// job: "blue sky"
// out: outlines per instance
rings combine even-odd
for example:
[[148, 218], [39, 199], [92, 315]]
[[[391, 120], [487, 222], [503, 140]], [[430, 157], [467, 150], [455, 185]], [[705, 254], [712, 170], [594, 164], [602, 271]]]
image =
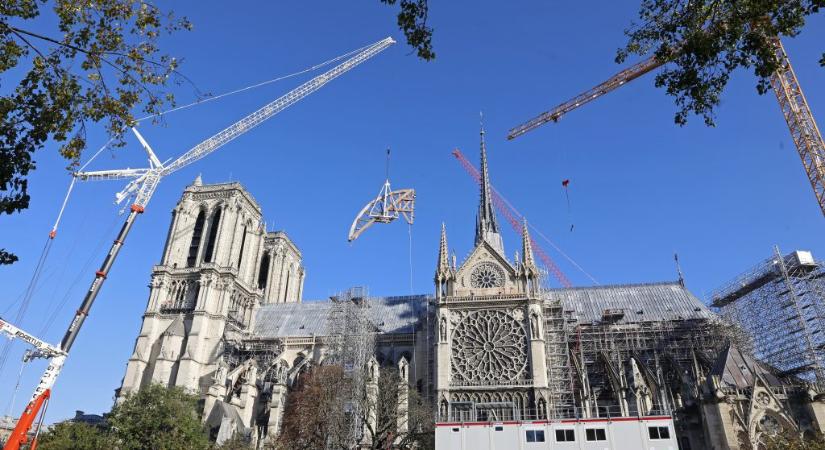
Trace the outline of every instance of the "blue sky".
[[[204, 91], [220, 93], [293, 72], [390, 35], [399, 43], [211, 156], [164, 180], [144, 215], [139, 218], [75, 346], [55, 390], [47, 421], [71, 417], [75, 409], [98, 413], [109, 410], [133, 347], [147, 298], [151, 266], [159, 261], [172, 209], [185, 186], [201, 173], [205, 182], [241, 181], [261, 204], [270, 229], [285, 230], [302, 250], [307, 274], [304, 298], [316, 300], [353, 285], [366, 285], [374, 295], [409, 294], [409, 231], [403, 223], [373, 227], [352, 245], [345, 238], [354, 216], [378, 191], [383, 181], [385, 148], [392, 147], [392, 186], [417, 189], [416, 222], [412, 229], [413, 291], [430, 294], [441, 221], [447, 224], [449, 243], [460, 259], [471, 249], [478, 189], [450, 154], [456, 146], [478, 164], [478, 112], [484, 110], [492, 183], [536, 226], [602, 284], [650, 282], [676, 279], [672, 253], [678, 252], [689, 288], [699, 297], [769, 255], [775, 243], [785, 251], [800, 248], [825, 256], [821, 216], [773, 94], [758, 96], [750, 72], [736, 73], [718, 111], [717, 128], [706, 128], [698, 117], [682, 128], [673, 125], [674, 103], [646, 76], [553, 124], [508, 143], [506, 130], [603, 80], [621, 68], [612, 61], [624, 29], [636, 14], [637, 2], [432, 2], [430, 16], [437, 59], [427, 64], [416, 58], [395, 28], [394, 10], [374, 0], [358, 2], [174, 2], [176, 12], [189, 16], [196, 28], [165, 42], [167, 51], [185, 58], [182, 70]], [[82, 183], [76, 188], [23, 326], [36, 334], [65, 297], [67, 301], [42, 337], [58, 342], [123, 218], [111, 201], [121, 182]], [[1, 245], [19, 253], [20, 263], [0, 269], [0, 282], [6, 288], [0, 315], [12, 318], [70, 180], [52, 144], [36, 155], [38, 168], [31, 176], [32, 207], [24, 213], [0, 218]], [[299, 84], [305, 76], [169, 115], [164, 126], [142, 125], [141, 130], [162, 160], [179, 154], [229, 124]], [[825, 42], [825, 16], [812, 19], [800, 37], [784, 40], [813, 112], [825, 117], [825, 71], [816, 64]], [[90, 168], [142, 167], [145, 163], [133, 138], [126, 148], [104, 153]], [[7, 413], [24, 346], [17, 343], [0, 377], [0, 408]], [[18, 415], [44, 365], [35, 362], [25, 369], [13, 413]], [[546, 244], [545, 248], [575, 285], [592, 283]], [[502, 222], [508, 256], [519, 248], [517, 236]], [[95, 151], [107, 138], [92, 129], [89, 146]], [[194, 98], [189, 86], [176, 89], [181, 103]], [[570, 178], [570, 213], [560, 184]]]

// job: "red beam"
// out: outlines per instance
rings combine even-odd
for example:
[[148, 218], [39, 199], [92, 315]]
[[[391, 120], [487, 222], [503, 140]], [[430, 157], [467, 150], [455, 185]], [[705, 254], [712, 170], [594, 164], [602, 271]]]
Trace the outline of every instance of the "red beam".
[[[507, 203], [495, 189], [491, 189], [492, 199], [494, 205], [510, 224], [517, 234], [521, 235], [522, 229], [522, 219], [517, 212], [511, 210], [507, 205]], [[546, 252], [530, 237], [534, 251], [545, 266], [564, 287], [572, 287], [571, 283]], [[469, 175], [473, 177], [477, 183], [480, 183], [480, 174], [473, 164], [456, 148], [452, 153], [462, 165]]]

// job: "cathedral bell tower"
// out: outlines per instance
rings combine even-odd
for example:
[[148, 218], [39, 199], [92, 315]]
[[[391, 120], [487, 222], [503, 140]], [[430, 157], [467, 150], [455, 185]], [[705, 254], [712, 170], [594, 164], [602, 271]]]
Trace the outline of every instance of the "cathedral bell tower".
[[121, 395], [137, 390], [150, 383], [182, 387], [193, 392], [206, 392], [211, 375], [218, 367], [218, 360], [226, 341], [252, 330], [255, 310], [259, 305], [267, 303], [300, 301], [304, 275], [300, 252], [283, 231], [267, 232], [263, 223], [261, 207], [239, 183], [204, 184], [199, 176], [184, 192], [173, 212], [168, 235], [160, 263], [153, 267], [149, 297], [141, 329], [122, 384]]

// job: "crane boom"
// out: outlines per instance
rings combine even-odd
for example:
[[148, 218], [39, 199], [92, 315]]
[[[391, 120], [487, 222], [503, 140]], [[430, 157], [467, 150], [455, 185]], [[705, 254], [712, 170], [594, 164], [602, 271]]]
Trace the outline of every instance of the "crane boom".
[[516, 127], [512, 128], [508, 133], [508, 140], [514, 139], [548, 122], [556, 122], [565, 114], [616, 89], [633, 80], [665, 64], [652, 57], [647, 59], [619, 72], [607, 80], [561, 104]]
[[61, 355], [65, 353], [59, 348], [50, 344], [23, 330], [1, 319], [0, 320], [0, 333], [4, 334], [10, 339], [18, 338], [32, 345], [37, 350], [31, 357], [40, 357], [49, 358]]
[[[534, 251], [545, 266], [550, 271], [563, 287], [573, 287], [569, 280], [553, 261], [534, 240], [530, 237], [531, 243]], [[521, 234], [522, 230], [521, 220], [514, 215], [506, 205], [506, 202], [496, 190], [492, 187], [491, 191], [493, 204], [499, 211], [518, 234]], [[480, 174], [470, 161], [461, 153], [459, 149], [454, 149], [452, 153], [468, 173], [471, 176], [479, 183], [481, 182]]]
[[[779, 63], [779, 69], [772, 74], [770, 81], [798, 152], [822, 214], [825, 215], [825, 144], [792, 66], [789, 58], [779, 38], [775, 36], [772, 40], [776, 59]], [[620, 87], [629, 82], [661, 66], [666, 63], [651, 57], [618, 73], [606, 81], [542, 114], [509, 130], [507, 140], [514, 139], [548, 122], [556, 122], [565, 114]]]
[[[200, 143], [162, 169], [161, 176], [166, 176], [204, 157], [244, 133], [258, 125], [317, 90], [329, 82], [384, 50], [396, 42], [390, 36], [371, 45], [355, 56], [341, 64], [313, 78], [281, 97], [271, 102]], [[148, 201], [148, 198], [144, 199], [139, 191], [136, 203], [143, 205], [142, 201]]]
[[51, 390], [61, 370], [67, 356], [96, 298], [138, 215], [142, 213], [163, 177], [200, 159], [315, 91], [330, 81], [394, 44], [394, 40], [388, 37], [365, 48], [341, 64], [303, 84], [199, 144], [168, 165], [162, 165], [141, 135], [134, 130], [149, 158], [149, 167], [144, 169], [131, 169], [94, 172], [78, 172], [73, 175], [81, 179], [108, 179], [133, 178], [123, 191], [117, 194], [118, 203], [130, 196], [135, 196], [128, 215], [118, 235], [105, 258], [61, 342], [59, 349], [62, 353], [51, 358], [50, 362], [32, 396], [5, 445], [3, 450], [17, 450], [28, 441], [27, 435], [43, 404], [49, 399]]

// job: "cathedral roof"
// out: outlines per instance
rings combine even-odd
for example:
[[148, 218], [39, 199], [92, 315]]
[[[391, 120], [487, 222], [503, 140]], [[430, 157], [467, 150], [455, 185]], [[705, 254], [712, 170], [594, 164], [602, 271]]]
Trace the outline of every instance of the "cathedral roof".
[[[257, 338], [274, 338], [306, 336], [323, 336], [329, 333], [328, 322], [334, 303], [330, 301], [306, 301], [301, 303], [280, 303], [263, 305], [257, 310], [253, 334]], [[370, 321], [380, 333], [412, 333], [420, 318], [425, 318], [428, 296], [423, 295], [413, 296], [379, 297], [369, 297], [366, 302], [367, 313]]]
[[555, 289], [549, 291], [550, 299], [561, 301], [565, 310], [573, 311], [579, 323], [593, 323], [602, 321], [608, 312], [615, 318], [615, 323], [624, 323], [692, 319], [708, 319], [713, 317], [713, 313], [695, 296], [677, 282], [664, 282], [662, 283], [617, 285]]
[[757, 374], [761, 376], [769, 385], [780, 385], [784, 383], [764, 364], [758, 362], [751, 357], [741, 352], [735, 346], [729, 345], [725, 351], [720, 354], [710, 374], [721, 377], [722, 382], [730, 386], [745, 389], [753, 386]]

